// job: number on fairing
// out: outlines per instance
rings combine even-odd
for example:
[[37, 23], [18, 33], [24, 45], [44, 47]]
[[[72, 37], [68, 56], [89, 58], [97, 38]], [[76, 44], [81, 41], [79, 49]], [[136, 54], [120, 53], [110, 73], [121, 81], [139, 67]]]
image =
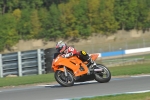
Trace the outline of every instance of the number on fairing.
[[70, 47], [69, 46], [69, 51], [74, 51], [74, 48]]

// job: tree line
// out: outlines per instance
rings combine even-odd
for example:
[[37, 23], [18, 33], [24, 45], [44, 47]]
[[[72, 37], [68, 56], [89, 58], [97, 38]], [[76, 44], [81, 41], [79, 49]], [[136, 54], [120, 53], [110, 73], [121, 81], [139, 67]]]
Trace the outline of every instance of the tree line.
[[48, 39], [54, 40], [60, 37], [67, 38], [71, 37], [76, 39], [77, 38], [85, 38], [89, 36], [93, 33], [98, 34], [102, 34], [107, 35], [112, 34], [118, 30], [129, 30], [133, 29], [142, 30], [146, 30], [150, 28], [150, 0], [0, 0], [0, 50], [3, 50], [5, 48], [9, 48], [19, 41], [21, 39], [43, 39], [50, 40]]

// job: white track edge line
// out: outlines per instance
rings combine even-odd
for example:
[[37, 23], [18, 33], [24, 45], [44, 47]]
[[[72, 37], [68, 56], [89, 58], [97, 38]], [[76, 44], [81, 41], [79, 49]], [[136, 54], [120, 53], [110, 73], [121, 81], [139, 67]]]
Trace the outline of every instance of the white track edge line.
[[93, 98], [99, 96], [108, 96], [113, 95], [111, 96], [115, 95], [113, 96], [117, 95], [124, 94], [131, 94], [144, 93], [150, 92], [150, 90], [145, 90], [141, 91], [137, 91], [129, 92], [119, 93], [111, 94], [101, 95], [93, 96], [89, 96], [81, 97], [73, 98], [59, 99], [53, 99], [56, 100], [79, 100], [83, 98]]
[[149, 77], [150, 75], [138, 75], [136, 76], [130, 76], [133, 77]]

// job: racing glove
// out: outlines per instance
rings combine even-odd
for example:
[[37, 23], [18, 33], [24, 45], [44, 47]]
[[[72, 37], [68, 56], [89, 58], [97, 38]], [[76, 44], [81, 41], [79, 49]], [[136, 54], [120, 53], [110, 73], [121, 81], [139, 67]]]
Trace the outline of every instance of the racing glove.
[[66, 58], [72, 56], [72, 53], [70, 53], [62, 55], [62, 57]]

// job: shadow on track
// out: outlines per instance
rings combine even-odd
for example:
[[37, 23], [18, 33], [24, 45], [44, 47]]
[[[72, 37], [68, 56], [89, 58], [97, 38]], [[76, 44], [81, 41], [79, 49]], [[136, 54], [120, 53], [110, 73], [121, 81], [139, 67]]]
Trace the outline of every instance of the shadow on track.
[[[90, 84], [101, 84], [95, 81], [92, 81], [92, 82], [77, 82], [73, 86], [70, 87], [81, 86], [81, 85], [90, 85]], [[45, 88], [67, 88], [67, 87], [64, 87], [58, 84], [55, 85], [47, 85], [47, 86], [45, 86]], [[102, 84], [102, 83], [101, 83]]]

